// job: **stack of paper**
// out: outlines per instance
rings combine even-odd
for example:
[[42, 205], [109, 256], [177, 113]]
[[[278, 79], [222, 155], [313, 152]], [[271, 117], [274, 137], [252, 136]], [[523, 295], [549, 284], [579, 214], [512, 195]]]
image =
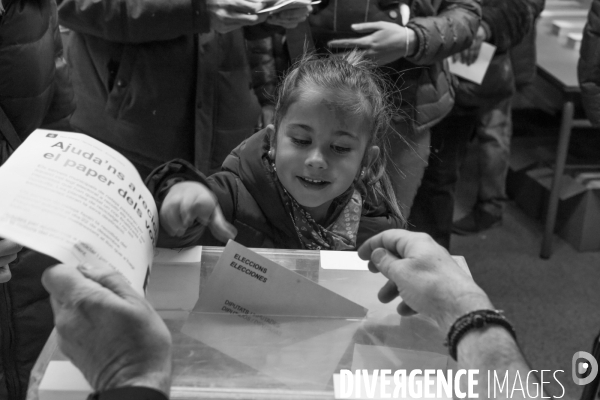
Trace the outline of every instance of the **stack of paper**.
[[460, 61], [453, 61], [451, 57], [448, 59], [450, 70], [450, 72], [462, 78], [473, 82], [477, 84], [481, 84], [483, 80], [496, 49], [496, 47], [486, 42], [483, 42], [478, 57], [473, 64], [468, 65]]
[[152, 270], [147, 291], [147, 299], [164, 319], [178, 314], [169, 312], [191, 311], [198, 300], [200, 288], [202, 246], [198, 246], [185, 249], [173, 249], [155, 248]]

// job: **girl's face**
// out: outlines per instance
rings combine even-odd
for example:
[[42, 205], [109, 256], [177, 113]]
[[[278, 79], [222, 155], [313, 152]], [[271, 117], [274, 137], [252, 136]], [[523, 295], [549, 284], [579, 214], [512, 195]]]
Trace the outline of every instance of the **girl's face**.
[[[275, 161], [278, 179], [299, 204], [308, 210], [316, 221], [322, 221], [325, 217], [332, 200], [347, 190], [359, 174], [367, 145], [369, 124], [362, 118], [345, 112], [335, 105], [331, 96], [313, 90], [303, 92], [295, 102], [290, 105], [279, 126], [277, 133]], [[370, 158], [378, 155], [379, 149], [374, 145], [366, 155]]]

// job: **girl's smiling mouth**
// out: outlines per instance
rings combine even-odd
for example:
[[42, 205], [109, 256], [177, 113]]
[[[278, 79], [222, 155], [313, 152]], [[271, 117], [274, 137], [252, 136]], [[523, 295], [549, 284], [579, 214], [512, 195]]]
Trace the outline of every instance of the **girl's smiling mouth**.
[[329, 184], [330, 184], [330, 182], [325, 180], [313, 179], [300, 176], [297, 176], [301, 184], [305, 187], [318, 189], [323, 188]]

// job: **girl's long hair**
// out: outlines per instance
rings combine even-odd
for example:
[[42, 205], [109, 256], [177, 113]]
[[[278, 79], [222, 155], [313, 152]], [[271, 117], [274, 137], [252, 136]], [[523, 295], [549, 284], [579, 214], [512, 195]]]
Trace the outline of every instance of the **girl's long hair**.
[[[375, 197], [378, 202], [380, 198], [390, 211], [404, 223], [405, 221], [394, 193], [390, 178], [386, 170], [388, 163], [395, 167], [390, 157], [389, 135], [400, 135], [390, 124], [393, 116], [397, 114], [391, 99], [392, 87], [378, 72], [376, 64], [365, 58], [361, 52], [355, 50], [343, 55], [331, 55], [327, 57], [318, 57], [314, 55], [306, 55], [292, 67], [278, 87], [274, 124], [277, 130], [290, 105], [295, 102], [304, 90], [315, 88], [332, 93], [335, 97], [335, 101], [344, 111], [364, 118], [369, 125], [369, 138], [362, 166], [366, 170], [364, 175], [358, 178]], [[367, 149], [376, 144], [380, 149], [380, 156], [368, 164]], [[276, 135], [271, 139], [275, 141]]]

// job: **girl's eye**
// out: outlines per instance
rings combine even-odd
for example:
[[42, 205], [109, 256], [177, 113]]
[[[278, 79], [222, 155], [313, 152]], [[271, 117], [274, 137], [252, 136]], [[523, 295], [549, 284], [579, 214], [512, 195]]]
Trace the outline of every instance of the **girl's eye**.
[[294, 138], [292, 136], [291, 140], [294, 144], [301, 145], [309, 145], [311, 143], [310, 140], [306, 140]]
[[332, 146], [333, 151], [340, 154], [345, 154], [351, 151], [351, 148], [338, 146]]

